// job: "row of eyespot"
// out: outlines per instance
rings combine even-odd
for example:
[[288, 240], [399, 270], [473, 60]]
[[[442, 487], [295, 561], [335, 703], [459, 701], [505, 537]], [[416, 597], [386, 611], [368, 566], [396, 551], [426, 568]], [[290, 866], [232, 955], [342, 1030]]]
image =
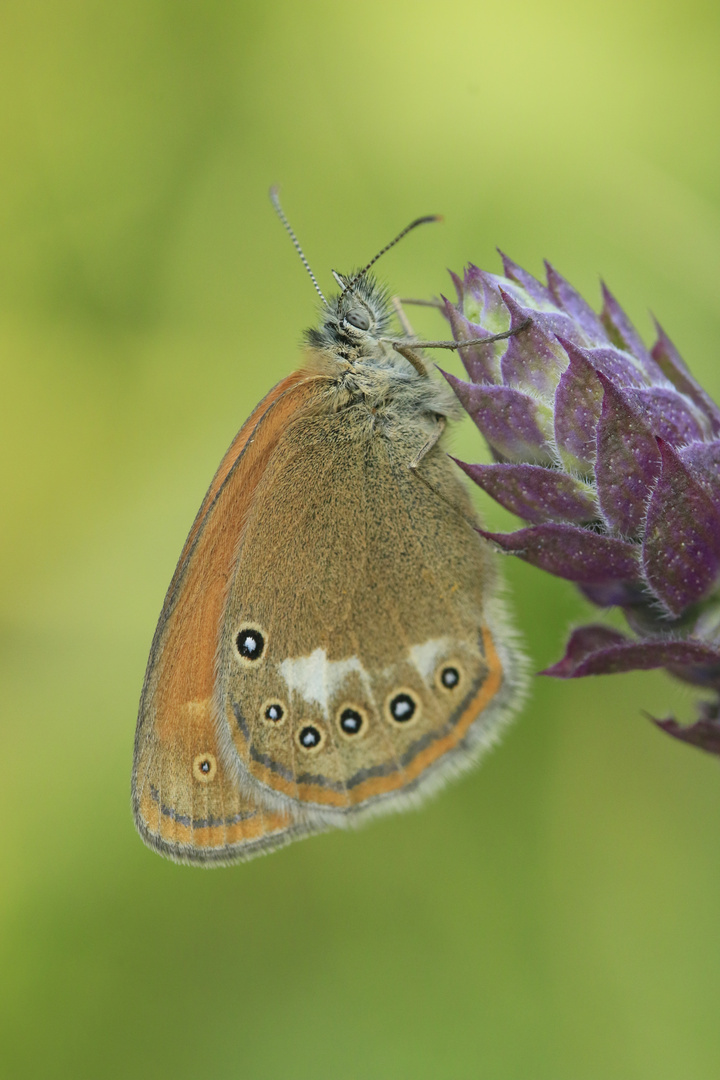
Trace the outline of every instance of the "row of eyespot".
[[[408, 723], [418, 712], [419, 704], [410, 691], [400, 691], [390, 699], [387, 706], [389, 715], [398, 724]], [[352, 738], [361, 734], [366, 729], [367, 719], [363, 711], [350, 705], [342, 707], [337, 716], [338, 726], [345, 736]], [[296, 734], [298, 746], [305, 751], [315, 751], [320, 749], [325, 742], [323, 733], [313, 724], [305, 724]], [[205, 783], [214, 779], [217, 769], [216, 760], [212, 754], [204, 753], [197, 756], [193, 763], [193, 772], [196, 778]], [[262, 713], [265, 720], [273, 724], [280, 724], [286, 716], [285, 706], [280, 701], [270, 701], [263, 706]], [[448, 690], [454, 689], [460, 683], [460, 673], [456, 667], [448, 665], [442, 668], [439, 675], [439, 683]]]
[[[235, 641], [239, 656], [246, 662], [256, 662], [262, 657], [265, 647], [265, 637], [257, 627], [244, 627], [237, 633]], [[408, 723], [418, 712], [419, 704], [411, 692], [403, 690], [395, 694], [389, 701], [387, 707], [390, 718], [398, 724]], [[338, 725], [342, 734], [350, 738], [360, 735], [365, 730], [367, 723], [364, 712], [351, 706], [344, 706], [338, 714]], [[296, 737], [300, 748], [309, 751], [319, 749], [324, 741], [323, 735], [315, 725], [308, 724], [300, 729]], [[263, 707], [262, 714], [265, 720], [274, 724], [280, 724], [286, 715], [285, 705], [278, 701], [269, 701]], [[448, 665], [442, 668], [438, 675], [439, 684], [445, 689], [454, 690], [460, 682], [460, 672], [456, 667]]]
[[[401, 725], [409, 722], [419, 713], [419, 703], [411, 691], [403, 690], [394, 694], [387, 703], [387, 712], [390, 719]], [[367, 719], [364, 710], [347, 704], [340, 709], [337, 715], [337, 724], [342, 734], [346, 737], [352, 739], [362, 734], [367, 726]], [[318, 750], [324, 741], [322, 733], [314, 724], [307, 724], [298, 731], [296, 738], [300, 748], [306, 750]], [[280, 701], [270, 701], [263, 706], [262, 715], [265, 720], [273, 724], [280, 724], [286, 716], [285, 706]], [[446, 666], [441, 670], [439, 680], [444, 689], [453, 690], [460, 682], [460, 673], [456, 667]]]

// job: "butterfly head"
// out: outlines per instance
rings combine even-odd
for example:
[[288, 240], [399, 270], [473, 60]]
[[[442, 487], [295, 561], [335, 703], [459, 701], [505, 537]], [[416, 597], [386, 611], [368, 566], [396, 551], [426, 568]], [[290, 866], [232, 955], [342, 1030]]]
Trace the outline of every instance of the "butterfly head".
[[277, 186], [270, 189], [270, 198], [280, 219], [287, 231], [323, 303], [322, 318], [319, 326], [306, 331], [305, 340], [311, 348], [334, 360], [352, 363], [364, 360], [372, 365], [394, 368], [398, 366], [398, 354], [392, 349], [392, 337], [387, 336], [390, 324], [393, 305], [387, 292], [369, 273], [372, 266], [404, 237], [419, 225], [442, 220], [439, 215], [429, 215], [415, 219], [387, 244], [361, 269], [346, 277], [331, 271], [341, 292], [327, 301], [280, 204]]
[[311, 347], [331, 352], [346, 360], [370, 358], [384, 352], [382, 339], [389, 334], [392, 312], [392, 305], [387, 291], [370, 274], [364, 274], [356, 280], [353, 275], [343, 276], [336, 274], [336, 279], [342, 290], [322, 308], [320, 324], [306, 332], [306, 341]]

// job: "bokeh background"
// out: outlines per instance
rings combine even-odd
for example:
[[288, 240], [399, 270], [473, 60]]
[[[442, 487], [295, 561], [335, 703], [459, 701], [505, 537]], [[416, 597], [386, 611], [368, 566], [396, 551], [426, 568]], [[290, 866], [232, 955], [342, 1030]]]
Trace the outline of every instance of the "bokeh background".
[[[2, 694], [0, 1041], [4, 1073], [12, 1077], [487, 1078], [494, 1080], [715, 1080], [720, 1072], [720, 772], [716, 762], [656, 732], [641, 711], [691, 717], [692, 697], [659, 673], [562, 684], [538, 678], [523, 716], [486, 763], [417, 813], [379, 821], [356, 833], [323, 835], [237, 868], [207, 872], [169, 864], [143, 847], [130, 822], [129, 781], [136, 707], [155, 619], [184, 537], [221, 454], [257, 399], [296, 364], [299, 333], [315, 317], [314, 292], [266, 199], [269, 183], [281, 182], [286, 209], [321, 281], [368, 258], [414, 215], [442, 211], [446, 224], [418, 231], [385, 259], [380, 272], [400, 294], [427, 296], [450, 288], [444, 269], [471, 260], [497, 271], [496, 243], [537, 274], [545, 255], [595, 303], [602, 274], [647, 337], [651, 307], [710, 391], [720, 396], [719, 12], [704, 0], [515, 1], [233, 2], [229, 0], [5, 0], [0, 9], [0, 242]], [[514, 604], [536, 671], [558, 657], [567, 625], [586, 613], [571, 588], [517, 562], [505, 562]], [[455, 450], [468, 458], [483, 452], [471, 426], [456, 434]], [[444, 332], [436, 312], [419, 311], [417, 327], [435, 336]], [[494, 528], [512, 521], [487, 503], [482, 512]]]

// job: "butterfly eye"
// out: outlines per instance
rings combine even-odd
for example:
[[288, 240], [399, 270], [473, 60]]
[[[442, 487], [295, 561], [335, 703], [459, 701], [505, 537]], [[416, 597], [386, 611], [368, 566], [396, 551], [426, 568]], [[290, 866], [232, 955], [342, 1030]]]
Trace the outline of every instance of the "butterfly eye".
[[214, 755], [208, 752], [204, 752], [196, 756], [193, 762], [192, 770], [195, 778], [202, 783], [208, 783], [213, 780], [217, 772], [217, 763]]
[[419, 716], [419, 703], [414, 695], [407, 690], [403, 690], [394, 694], [389, 700], [387, 704], [387, 711], [392, 721], [399, 724], [406, 724]]
[[359, 736], [364, 730], [366, 726], [366, 717], [363, 711], [356, 707], [352, 706], [345, 706], [338, 712], [338, 725], [342, 734], [351, 738]]
[[323, 733], [314, 725], [308, 724], [303, 727], [297, 734], [297, 742], [301, 750], [311, 752], [319, 750], [325, 741]]
[[363, 331], [367, 331], [369, 329], [370, 323], [369, 317], [366, 312], [359, 310], [355, 310], [348, 313], [345, 317], [345, 321], [351, 325]]
[[264, 634], [257, 627], [249, 625], [241, 628], [236, 635], [235, 642], [238, 656], [242, 662], [252, 664], [260, 660], [264, 652], [266, 643]]
[[461, 673], [459, 667], [454, 663], [444, 665], [439, 671], [437, 676], [438, 684], [442, 689], [449, 690], [455, 689], [459, 684], [461, 680]]
[[277, 725], [282, 722], [286, 714], [286, 708], [283, 703], [277, 700], [273, 700], [265, 703], [261, 708], [261, 714], [263, 718], [273, 724]]

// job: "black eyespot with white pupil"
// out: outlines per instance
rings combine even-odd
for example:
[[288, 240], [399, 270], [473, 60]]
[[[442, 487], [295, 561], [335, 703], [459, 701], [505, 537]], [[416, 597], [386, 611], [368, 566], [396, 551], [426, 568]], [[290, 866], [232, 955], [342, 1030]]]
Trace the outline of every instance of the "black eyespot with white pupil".
[[360, 733], [363, 727], [364, 719], [362, 715], [358, 710], [349, 707], [342, 710], [339, 719], [339, 726], [346, 735], [356, 735]]
[[261, 632], [254, 628], [244, 628], [239, 631], [236, 637], [236, 647], [239, 655], [243, 660], [256, 661], [260, 659], [263, 653], [265, 646], [265, 640]]
[[196, 780], [204, 784], [212, 782], [217, 774], [217, 762], [214, 756], [208, 752], [204, 752], [197, 755], [194, 760], [192, 766], [192, 771]]
[[301, 729], [299, 736], [299, 742], [302, 747], [306, 749], [312, 749], [320, 745], [321, 739], [320, 731], [314, 725], [307, 725]]
[[440, 676], [440, 681], [443, 687], [447, 689], [454, 689], [458, 684], [460, 680], [460, 674], [457, 668], [451, 666], [447, 666], [442, 669]]
[[367, 313], [361, 310], [355, 310], [348, 313], [345, 317], [345, 321], [354, 327], [363, 331], [367, 331], [370, 325], [370, 321]]
[[272, 722], [278, 723], [284, 718], [284, 707], [278, 702], [271, 702], [266, 707], [264, 713], [265, 719]]
[[389, 706], [389, 710], [393, 720], [399, 723], [405, 723], [412, 719], [417, 709], [416, 701], [407, 693], [401, 692], [394, 696], [391, 700]]

